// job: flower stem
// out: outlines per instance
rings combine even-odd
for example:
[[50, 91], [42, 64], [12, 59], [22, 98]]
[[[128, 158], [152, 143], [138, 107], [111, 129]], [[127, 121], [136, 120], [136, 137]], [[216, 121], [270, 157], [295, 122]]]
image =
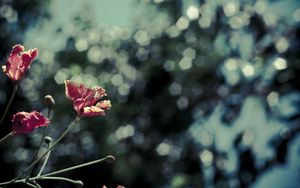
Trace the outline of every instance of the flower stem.
[[[37, 150], [36, 151], [32, 162], [34, 162], [37, 157], [39, 152], [40, 152], [40, 147], [41, 149], [42, 144], [44, 141], [46, 130], [46, 126], [44, 126], [43, 129], [43, 131], [40, 143]], [[30, 175], [31, 176], [35, 170], [34, 170], [36, 166], [35, 164], [34, 167], [33, 167], [31, 172]]]
[[[109, 155], [103, 158], [85, 163], [81, 164], [71, 167], [56, 171], [48, 173], [43, 175], [39, 175], [35, 177], [34, 177], [27, 179], [31, 181], [36, 180], [51, 179], [56, 180], [54, 179], [61, 180], [65, 180], [68, 178], [58, 177], [48, 177], [51, 176], [66, 172], [80, 168], [91, 165], [106, 161], [109, 162], [116, 159], [113, 156]], [[16, 180], [14, 180], [6, 182], [0, 183], [0, 185], [6, 185], [14, 183], [21, 183], [25, 181], [26, 179], [25, 177], [24, 179]], [[79, 184], [82, 183], [81, 181], [77, 180], [72, 180], [68, 182]]]
[[[40, 170], [37, 175], [38, 176], [40, 176], [42, 173], [49, 159], [51, 152], [51, 150], [49, 150], [46, 157]], [[50, 142], [49, 147], [51, 147], [51, 143]]]
[[48, 107], [47, 117], [50, 119], [52, 119], [50, 117], [52, 109], [52, 107]]
[[73, 180], [68, 178], [62, 177], [43, 177], [41, 176], [37, 179], [35, 180], [59, 180], [64, 181], [78, 185], [79, 185], [83, 186], [83, 182], [79, 180]]
[[13, 91], [11, 95], [8, 103], [2, 116], [0, 122], [0, 127], [7, 113], [9, 108], [16, 93], [18, 88], [18, 86], [19, 85], [15, 84], [14, 85]]
[[28, 186], [34, 188], [39, 188], [37, 186], [31, 183], [25, 181], [20, 183], [23, 183]]
[[9, 133], [5, 136], [2, 138], [1, 137], [0, 144], [8, 138], [14, 135], [14, 134], [15, 133], [11, 132]]
[[80, 119], [80, 118], [78, 115], [75, 119], [68, 127], [60, 136], [53, 144], [52, 146], [47, 149], [44, 153], [33, 162], [32, 162], [30, 166], [29, 166], [20, 174], [12, 180], [11, 179], [11, 183], [16, 181], [16, 180], [22, 176], [31, 169], [44, 157], [46, 156], [48, 152], [54, 148], [66, 135], [72, 128]]
[[66, 172], [80, 168], [91, 165], [102, 162], [106, 161], [110, 156], [106, 156], [106, 157], [96, 160], [81, 164], [71, 167], [60, 170], [46, 174], [45, 174], [39, 177], [44, 177], [51, 176]]
[[24, 179], [23, 183], [27, 184], [26, 185], [30, 184], [37, 188], [41, 188], [41, 186], [34, 180], [30, 180], [28, 176], [26, 179]]
[[[43, 142], [44, 142], [45, 136], [46, 134], [46, 130], [47, 126], [44, 126], [43, 129], [43, 131], [40, 143], [38, 148], [35, 154], [35, 158], [34, 156], [33, 161], [35, 160], [39, 152]], [[51, 151], [49, 151], [39, 172], [37, 176], [39, 176], [41, 174], [44, 169], [47, 162], [49, 158]], [[48, 111], [47, 116], [50, 120], [51, 107], [48, 107]], [[48, 145], [48, 148], [51, 147], [52, 143], [51, 141]], [[34, 171], [34, 167], [35, 168], [34, 166], [31, 172], [31, 176]]]

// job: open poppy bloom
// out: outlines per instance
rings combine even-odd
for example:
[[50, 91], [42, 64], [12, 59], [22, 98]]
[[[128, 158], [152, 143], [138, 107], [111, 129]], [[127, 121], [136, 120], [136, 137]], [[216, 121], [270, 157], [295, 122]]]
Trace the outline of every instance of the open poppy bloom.
[[32, 132], [35, 128], [41, 127], [43, 126], [47, 126], [50, 124], [50, 120], [40, 113], [36, 111], [33, 111], [29, 113], [27, 112], [19, 112], [14, 115], [13, 116], [12, 123], [13, 121], [12, 128], [12, 132], [15, 134], [24, 134]]
[[24, 47], [22, 45], [18, 44], [14, 46], [13, 46], [12, 50], [6, 64], [2, 66], [3, 72], [13, 81], [18, 81], [22, 79], [25, 73], [25, 71], [29, 69], [31, 63], [37, 55], [38, 51], [36, 48], [32, 49], [33, 50], [24, 51]]
[[107, 95], [102, 87], [90, 88], [86, 87], [82, 84], [76, 83], [66, 79], [65, 84], [65, 88], [66, 96], [73, 101], [73, 106], [78, 115], [83, 116], [104, 116], [105, 114], [105, 110], [109, 110], [111, 108], [111, 104], [110, 100], [103, 100], [99, 102], [97, 102], [98, 100]]

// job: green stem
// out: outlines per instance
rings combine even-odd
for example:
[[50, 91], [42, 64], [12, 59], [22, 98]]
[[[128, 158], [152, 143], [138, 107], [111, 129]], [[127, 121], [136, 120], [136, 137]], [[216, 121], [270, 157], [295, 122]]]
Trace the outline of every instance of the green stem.
[[[32, 162], [34, 162], [35, 161], [37, 157], [39, 152], [40, 152], [40, 147], [41, 149], [42, 144], [44, 141], [46, 130], [46, 126], [44, 126], [43, 129], [43, 131], [40, 143], [39, 144], [38, 149], [36, 151]], [[35, 164], [34, 167], [33, 166], [32, 170], [30, 174], [31, 174], [30, 177], [32, 175], [36, 166]]]
[[[35, 182], [32, 183], [28, 182], [28, 179], [21, 179], [23, 180], [18, 180], [13, 183], [21, 183], [33, 188], [39, 188], [42, 186], [38, 186], [40, 185]], [[7, 184], [1, 183], [0, 185], [7, 185], [11, 183], [5, 183]]]
[[[47, 127], [45, 125], [43, 128], [43, 132], [40, 143], [38, 149], [35, 154], [35, 158], [34, 156], [32, 163], [35, 160], [40, 150], [41, 146], [44, 141], [46, 130]], [[39, 172], [37, 176], [39, 176], [42, 172], [43, 171], [48, 160], [50, 155], [51, 151], [49, 151]], [[51, 107], [48, 107], [48, 111], [47, 116], [50, 120]], [[52, 146], [51, 145], [53, 144], [49, 143], [48, 148]], [[32, 171], [31, 172], [31, 176], [33, 172], [35, 167], [34, 166]]]
[[50, 119], [52, 119], [50, 117], [52, 109], [52, 107], [48, 107], [47, 117]]
[[[37, 175], [38, 176], [40, 176], [42, 173], [49, 159], [51, 152], [51, 150], [50, 150], [47, 155], [40, 170]], [[51, 147], [51, 143], [50, 142], [49, 147]]]
[[45, 174], [39, 177], [44, 177], [51, 176], [66, 172], [80, 168], [91, 165], [102, 162], [107, 160], [110, 156], [106, 156], [106, 157], [96, 160], [81, 164], [71, 167], [60, 170], [46, 174]]
[[9, 133], [0, 140], [0, 144], [8, 138], [14, 135], [14, 134], [15, 133], [11, 132]]
[[24, 183], [26, 184], [30, 184], [35, 186], [37, 188], [41, 188], [41, 186], [34, 180], [30, 180], [28, 176], [25, 180], [24, 178]]
[[[61, 178], [61, 177], [48, 177], [51, 176], [66, 172], [80, 168], [91, 165], [102, 162], [106, 161], [110, 161], [115, 158], [110, 155], [106, 156], [106, 157], [96, 160], [81, 164], [71, 167], [56, 171], [42, 175], [31, 178], [29, 178], [30, 181], [35, 180], [51, 179], [52, 178], [54, 180], [56, 178]], [[0, 183], [0, 185], [8, 185], [8, 184], [24, 182], [27, 179], [19, 179], [21, 180], [17, 180], [6, 182]], [[74, 181], [73, 179], [72, 181]]]
[[14, 84], [13, 92], [10, 97], [9, 101], [1, 118], [0, 123], [0, 127], [7, 113], [9, 108], [16, 93], [18, 88], [18, 85], [16, 84]]
[[59, 180], [64, 181], [75, 184], [83, 186], [83, 182], [79, 180], [73, 180], [68, 178], [62, 177], [41, 177], [35, 180]]
[[42, 158], [46, 156], [48, 152], [54, 148], [66, 135], [72, 128], [80, 119], [80, 118], [78, 115], [75, 119], [68, 127], [60, 136], [53, 144], [51, 147], [50, 147], [39, 157], [29, 166], [20, 174], [15, 178], [12, 180], [11, 181], [11, 182], [15, 182], [16, 180], [22, 176], [37, 164]]
[[23, 183], [28, 186], [33, 188], [37, 188], [39, 187], [31, 183], [24, 181], [25, 182], [21, 182], [19, 183]]

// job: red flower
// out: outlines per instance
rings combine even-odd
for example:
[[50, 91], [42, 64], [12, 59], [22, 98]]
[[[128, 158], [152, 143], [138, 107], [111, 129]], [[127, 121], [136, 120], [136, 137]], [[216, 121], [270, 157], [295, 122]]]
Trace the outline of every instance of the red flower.
[[32, 49], [33, 50], [24, 51], [24, 47], [22, 45], [18, 44], [18, 45], [13, 46], [12, 50], [6, 64], [2, 66], [3, 72], [13, 81], [18, 81], [22, 79], [24, 75], [26, 70], [29, 69], [30, 65], [33, 60], [37, 55], [38, 51], [36, 48]]
[[19, 112], [14, 115], [13, 116], [12, 123], [13, 121], [12, 128], [12, 132], [15, 134], [24, 134], [32, 132], [35, 128], [41, 127], [43, 126], [47, 126], [50, 124], [50, 120], [44, 116], [40, 113], [36, 111], [33, 111], [29, 113], [27, 112]]
[[109, 110], [111, 108], [111, 104], [110, 100], [105, 100], [98, 102], [97, 101], [103, 97], [106, 96], [105, 90], [101, 87], [91, 88], [86, 87], [82, 84], [80, 84], [73, 82], [69, 80], [65, 80], [65, 88], [66, 96], [73, 101], [73, 106], [78, 115], [83, 116], [104, 116], [105, 114], [105, 110]]

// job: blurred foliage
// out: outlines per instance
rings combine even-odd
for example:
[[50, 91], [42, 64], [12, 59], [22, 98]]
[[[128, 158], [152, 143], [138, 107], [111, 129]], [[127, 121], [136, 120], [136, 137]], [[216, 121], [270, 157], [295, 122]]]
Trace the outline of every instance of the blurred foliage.
[[[108, 98], [112, 100], [113, 107], [105, 117], [85, 118], [80, 124], [56, 149], [47, 167], [48, 171], [95, 159], [108, 154], [116, 155], [117, 160], [114, 165], [99, 165], [74, 171], [67, 176], [83, 180], [87, 187], [98, 187], [103, 184], [110, 185], [122, 184], [127, 187], [247, 187], [251, 186], [264, 187], [264, 178], [268, 178], [268, 171], [285, 165], [281, 172], [288, 174], [295, 171], [294, 176], [299, 176], [299, 152], [295, 154], [290, 148], [299, 146], [299, 124], [299, 81], [300, 14], [299, 3], [295, 0], [281, 1], [261, 0], [241, 1], [233, 0], [227, 1], [217, 0], [203, 1], [159, 0], [134, 1], [136, 14], [133, 20], [133, 27], [115, 27], [98, 24], [93, 18], [90, 3], [81, 3], [73, 14], [72, 18], [63, 23], [59, 20], [58, 13], [59, 9], [53, 3], [47, 4], [43, 1], [9, 1], [1, 3], [1, 59], [5, 57], [13, 43], [24, 41], [26, 47], [36, 47], [40, 49], [39, 59], [32, 66], [26, 78], [22, 81], [20, 90], [11, 113], [31, 107], [46, 112], [41, 99], [47, 94], [51, 94], [56, 101], [51, 125], [48, 130], [48, 134], [56, 138], [74, 116], [71, 103], [64, 95], [64, 79], [71, 79], [91, 86], [100, 85], [107, 90]], [[13, 138], [1, 150], [1, 164], [9, 167], [9, 173], [0, 172], [0, 179], [6, 180], [29, 162], [34, 151], [30, 146], [37, 146], [40, 136], [38, 129], [35, 134]], [[7, 97], [10, 93], [11, 84], [1, 75], [0, 105], [2, 111]], [[283, 187], [288, 185], [292, 187], [299, 184], [299, 179], [294, 181], [283, 178]], [[6, 124], [7, 133], [10, 125], [8, 117]], [[291, 163], [298, 170], [290, 171]], [[57, 188], [63, 185], [50, 185]]]

